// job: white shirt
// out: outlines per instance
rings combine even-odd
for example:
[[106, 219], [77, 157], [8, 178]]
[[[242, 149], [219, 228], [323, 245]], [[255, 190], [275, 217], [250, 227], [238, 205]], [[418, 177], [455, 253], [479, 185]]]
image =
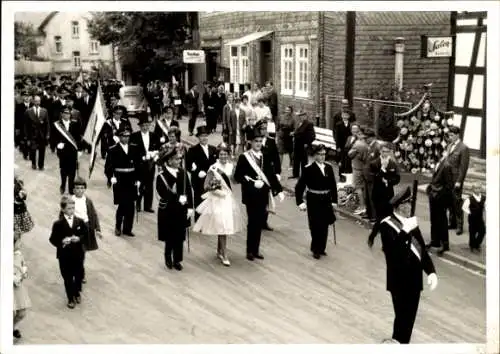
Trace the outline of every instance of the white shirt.
[[83, 196], [79, 198], [75, 196], [74, 195], [72, 199], [73, 199], [75, 203], [75, 216], [79, 217], [80, 218], [85, 222], [87, 223], [89, 220], [87, 211], [86, 198], [87, 197]]
[[38, 117], [39, 117], [40, 109], [40, 107], [35, 106], [33, 107], [35, 115]]
[[251, 150], [251, 152], [254, 156], [255, 158], [260, 159], [262, 158], [262, 153], [261, 151], [257, 152], [253, 150]]
[[128, 145], [129, 144], [125, 145], [120, 142], [121, 143], [119, 143], [122, 148], [127, 155], [128, 153]]
[[323, 175], [325, 175], [325, 164], [323, 163], [316, 162], [317, 165], [320, 169]]
[[218, 160], [217, 159], [216, 167], [220, 169], [225, 173], [227, 177], [231, 178], [231, 177], [233, 173], [233, 169], [234, 165], [230, 162], [223, 164]]
[[208, 145], [202, 145], [200, 144], [204, 152], [208, 159], [209, 156]]
[[272, 118], [271, 111], [270, 113], [270, 108], [267, 106], [262, 107], [258, 106], [257, 105], [254, 109], [258, 121], [261, 120], [267, 120]]
[[141, 131], [142, 140], [144, 144], [145, 150], [146, 152], [149, 151], [150, 139], [149, 132], [144, 133], [144, 132]]
[[450, 145], [447, 151], [447, 153], [448, 155], [452, 153], [460, 141], [460, 139], [457, 139], [455, 142]]
[[81, 98], [81, 94], [82, 96], [81, 92], [77, 92], [77, 94], [76, 92], [77, 98]]
[[172, 121], [172, 119], [168, 120], [166, 119], [165, 118], [164, 123], [167, 128], [170, 128]]
[[[462, 211], [469, 215], [470, 213], [470, 198], [465, 198], [462, 208]], [[471, 198], [472, 197], [473, 198], [478, 202], [480, 202], [481, 198], [481, 195], [472, 194]], [[485, 203], [485, 208], [486, 206], [486, 201]]]
[[265, 146], [267, 138], [268, 137], [264, 137], [262, 141], [262, 146]]
[[87, 104], [89, 103], [89, 96], [87, 96], [84, 100], [86, 105]]
[[167, 171], [173, 175], [173, 176], [177, 177], [178, 169], [167, 166], [166, 167]]
[[117, 120], [113, 118], [113, 120], [112, 120], [114, 125], [115, 125], [117, 129], [119, 129], [121, 121], [120, 123], [120, 120]]
[[73, 226], [73, 222], [74, 218], [73, 216], [71, 217], [68, 216], [64, 214], [64, 216], [70, 228], [74, 227]]
[[64, 125], [65, 129], [69, 131], [70, 121], [71, 120], [65, 120], [63, 119], [62, 121]]

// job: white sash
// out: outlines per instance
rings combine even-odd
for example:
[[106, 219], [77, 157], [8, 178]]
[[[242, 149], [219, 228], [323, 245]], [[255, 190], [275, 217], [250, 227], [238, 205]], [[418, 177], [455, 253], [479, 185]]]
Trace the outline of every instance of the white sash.
[[[254, 170], [262, 181], [269, 186], [270, 189], [269, 194], [269, 204], [268, 211], [271, 213], [275, 213], [275, 203], [270, 182], [269, 181], [262, 170], [256, 163], [253, 157], [251, 156], [250, 155], [250, 151], [248, 151], [244, 153], [244, 154], [249, 164]], [[250, 177], [246, 176], [247, 180]], [[262, 160], [264, 158], [263, 154], [262, 156]]]
[[158, 125], [166, 136], [168, 137], [168, 128], [164, 125], [162, 121], [158, 119], [157, 122]]
[[[386, 223], [389, 225], [399, 234], [402, 230], [392, 221], [390, 216], [381, 221]], [[420, 261], [421, 259], [421, 254], [417, 248], [414, 244], [414, 239], [410, 234], [411, 239], [410, 246], [411, 250]]]
[[61, 121], [57, 121], [54, 125], [61, 134], [62, 136], [66, 138], [66, 140], [74, 146], [76, 150], [78, 150], [78, 146], [75, 140], [72, 136], [71, 134], [65, 127], [62, 123]]

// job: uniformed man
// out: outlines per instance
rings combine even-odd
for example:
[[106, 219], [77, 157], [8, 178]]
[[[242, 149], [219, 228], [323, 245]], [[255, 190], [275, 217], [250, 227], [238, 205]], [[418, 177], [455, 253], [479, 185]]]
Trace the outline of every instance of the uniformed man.
[[157, 137], [161, 144], [168, 142], [168, 137], [170, 128], [175, 127], [179, 128], [179, 122], [174, 119], [174, 108], [171, 106], [167, 106], [162, 108], [162, 115], [157, 119], [155, 128], [154, 129], [154, 133]]
[[108, 187], [113, 186], [114, 205], [118, 205], [116, 213], [115, 235], [119, 237], [122, 233], [131, 237], [135, 236], [132, 232], [133, 223], [135, 208], [135, 202], [139, 194], [140, 182], [140, 176], [139, 172], [140, 164], [140, 158], [137, 146], [129, 144], [131, 129], [124, 123], [118, 130], [119, 142], [110, 148], [107, 155], [104, 169], [108, 182]]
[[183, 260], [183, 243], [186, 237], [186, 230], [190, 225], [190, 219], [193, 213], [193, 201], [191, 189], [191, 184], [186, 170], [181, 168], [181, 156], [176, 148], [161, 149], [158, 161], [161, 170], [156, 180], [156, 188], [159, 198], [158, 221], [158, 240], [165, 242], [164, 256], [165, 264], [168, 269], [174, 268], [180, 272], [183, 268], [181, 263]]
[[144, 196], [144, 211], [150, 213], [155, 212], [152, 208], [153, 198], [153, 187], [155, 172], [154, 158], [160, 147], [159, 142], [154, 134], [149, 131], [151, 121], [147, 112], [142, 112], [139, 116], [139, 120], [140, 131], [134, 132], [131, 136], [130, 142], [138, 147], [141, 163], [140, 169], [141, 193], [136, 202], [136, 208], [137, 212], [141, 211], [141, 205], [142, 199]]
[[[382, 239], [382, 245], [386, 260], [387, 268], [387, 290], [391, 293], [395, 314], [392, 339], [402, 344], [408, 344], [410, 341], [419, 303], [422, 287], [422, 270], [428, 275], [428, 284], [431, 291], [436, 288], [438, 281], [433, 263], [426, 249], [422, 235], [417, 223], [416, 217], [409, 217], [410, 211], [411, 189], [407, 187], [393, 197], [390, 203], [394, 210], [390, 215], [383, 219], [380, 225], [380, 231]], [[371, 249], [373, 245], [373, 239], [369, 239], [368, 244]]]
[[293, 173], [292, 178], [299, 178], [302, 171], [308, 163], [308, 156], [307, 152], [312, 143], [315, 139], [314, 124], [308, 120], [307, 113], [302, 111], [298, 111], [297, 115], [300, 121], [297, 126], [294, 132], [294, 146], [293, 150], [294, 154], [293, 165]]
[[[296, 203], [303, 212], [307, 209], [308, 220], [311, 237], [311, 245], [310, 249], [315, 259], [320, 259], [321, 255], [326, 255], [326, 249], [328, 233], [328, 227], [336, 221], [333, 206], [337, 204], [337, 187], [332, 165], [325, 163], [326, 151], [325, 145], [312, 146], [314, 162], [306, 166], [295, 187]], [[304, 191], [306, 191], [306, 197], [304, 201]]]
[[114, 145], [119, 142], [118, 131], [122, 126], [128, 126], [131, 131], [131, 125], [129, 120], [123, 116], [126, 112], [126, 108], [122, 106], [115, 106], [111, 113], [111, 117], [105, 121], [107, 122], [103, 126], [101, 133], [101, 154], [103, 149], [102, 144], [104, 144], [107, 148], [102, 158], [106, 158], [107, 150]]

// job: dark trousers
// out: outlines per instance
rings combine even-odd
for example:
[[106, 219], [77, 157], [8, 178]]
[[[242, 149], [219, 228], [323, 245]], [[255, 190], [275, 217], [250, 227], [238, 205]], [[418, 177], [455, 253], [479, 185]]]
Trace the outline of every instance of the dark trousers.
[[73, 194], [74, 186], [74, 182], [76, 174], [76, 166], [70, 166], [72, 167], [67, 168], [69, 167], [60, 168], [61, 183], [60, 188], [61, 193], [64, 193], [66, 189], [66, 182], [68, 182], [68, 192], [69, 194]]
[[171, 238], [165, 240], [164, 256], [166, 265], [171, 264], [175, 264], [183, 262], [183, 235], [179, 235], [179, 237]]
[[192, 134], [194, 130], [196, 123], [197, 116], [197, 112], [194, 110], [190, 112], [188, 112], [189, 114], [188, 130], [190, 134]]
[[144, 200], [144, 210], [152, 209], [153, 199], [153, 187], [155, 174], [155, 170], [145, 172], [141, 179], [141, 186], [142, 192], [137, 201], [136, 200], [136, 205], [139, 210], [143, 198]]
[[27, 144], [26, 140], [22, 139], [21, 139], [18, 146], [19, 148], [19, 150], [22, 154], [24, 159], [27, 160], [29, 159], [30, 153], [30, 149], [27, 145]]
[[46, 146], [40, 144], [36, 147], [31, 147], [30, 150], [30, 158], [33, 167], [36, 167], [37, 163], [37, 151], [38, 153], [38, 168], [40, 169], [44, 168]]
[[206, 121], [207, 127], [209, 131], [215, 130], [217, 125], [217, 114], [216, 110], [212, 109], [207, 109], [206, 114]]
[[455, 188], [452, 197], [452, 202], [449, 207], [449, 224], [452, 229], [456, 228], [458, 232], [463, 230], [463, 222], [464, 216], [463, 218], [462, 203], [463, 203], [462, 198], [462, 188]]
[[408, 291], [404, 290], [402, 291], [391, 291], [392, 299], [395, 315], [392, 338], [403, 344], [409, 344], [411, 337], [413, 328], [417, 313], [420, 297], [420, 291]]
[[339, 154], [339, 174], [351, 174], [352, 172], [352, 168], [351, 159], [348, 157], [347, 152], [349, 151], [341, 150]]
[[[83, 253], [82, 264], [82, 280], [85, 279], [85, 256], [86, 252], [85, 249]], [[86, 224], [87, 226], [88, 228], [88, 223]]]
[[59, 266], [62, 277], [63, 277], [66, 294], [69, 301], [73, 301], [75, 297], [79, 295], [82, 289], [82, 280], [84, 275], [83, 270], [83, 255], [75, 256], [71, 255], [59, 258]]
[[[116, 221], [115, 228], [118, 230], [123, 230], [124, 233], [129, 233], [132, 231], [135, 208], [134, 201], [127, 202], [123, 202], [118, 205], [116, 212]], [[123, 223], [123, 229], [121, 228]]]
[[446, 204], [442, 197], [436, 198], [429, 197], [430, 216], [431, 228], [431, 246], [436, 247], [442, 247], [446, 249], [449, 248], [449, 237], [447, 221], [446, 212]]
[[99, 142], [100, 148], [101, 156], [104, 160], [106, 157], [108, 149], [108, 145], [106, 140], [105, 138], [101, 136], [100, 139], [100, 144]]
[[477, 220], [475, 220], [469, 217], [468, 224], [469, 222], [469, 247], [473, 249], [476, 249], [480, 247], [484, 239], [486, 231], [486, 228], [484, 220], [482, 220], [482, 217]]
[[310, 222], [309, 227], [311, 235], [311, 242], [310, 249], [312, 253], [320, 255], [325, 252], [327, 243], [328, 234], [328, 230], [329, 224], [322, 222]]
[[304, 169], [305, 167], [308, 163], [308, 158], [306, 149], [302, 146], [295, 144], [294, 147], [293, 171], [293, 177], [297, 178], [300, 177], [301, 173]]
[[373, 197], [373, 183], [369, 182], [365, 177], [365, 184], [364, 193], [365, 199], [366, 213], [369, 219], [373, 219], [376, 218], [376, 214], [374, 202]]
[[267, 211], [266, 210], [266, 203], [252, 203], [250, 204], [246, 204], [246, 209], [248, 218], [247, 229], [247, 238], [246, 253], [250, 255], [258, 255], [259, 253], [262, 229], [263, 229]]

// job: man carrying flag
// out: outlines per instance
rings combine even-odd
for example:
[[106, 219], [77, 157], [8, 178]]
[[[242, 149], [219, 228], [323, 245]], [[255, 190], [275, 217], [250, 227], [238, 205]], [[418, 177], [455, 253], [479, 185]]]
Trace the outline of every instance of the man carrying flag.
[[57, 153], [60, 163], [60, 172], [61, 178], [60, 193], [64, 194], [66, 187], [66, 181], [68, 181], [68, 190], [70, 194], [73, 194], [75, 176], [78, 168], [78, 158], [81, 154], [81, 131], [79, 122], [70, 119], [71, 115], [70, 108], [66, 106], [61, 110], [61, 119], [55, 122], [55, 141], [57, 149]]

